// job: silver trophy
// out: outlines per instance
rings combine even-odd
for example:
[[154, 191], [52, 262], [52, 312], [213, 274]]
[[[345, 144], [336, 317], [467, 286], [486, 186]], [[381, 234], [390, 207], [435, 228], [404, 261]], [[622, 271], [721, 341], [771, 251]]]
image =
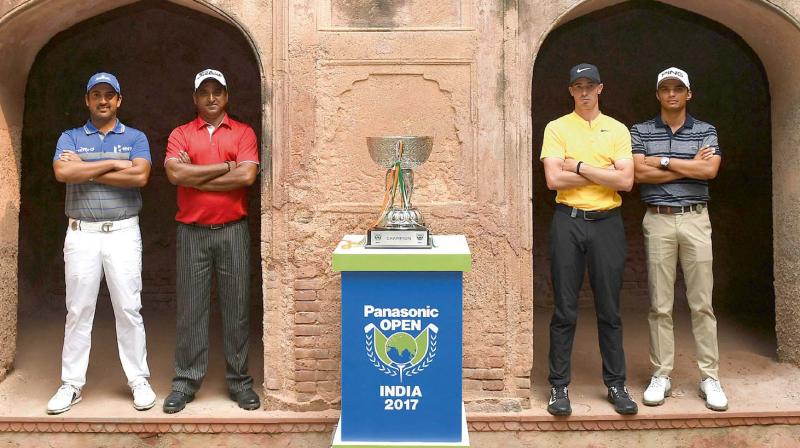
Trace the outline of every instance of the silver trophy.
[[382, 212], [379, 217], [368, 231], [366, 248], [431, 248], [431, 238], [429, 229], [425, 225], [421, 212], [413, 207], [411, 200], [414, 188], [413, 170], [426, 161], [431, 153], [433, 140], [430, 136], [394, 136], [392, 137], [367, 137], [367, 144], [371, 158], [379, 165], [387, 169], [385, 180], [385, 188]]

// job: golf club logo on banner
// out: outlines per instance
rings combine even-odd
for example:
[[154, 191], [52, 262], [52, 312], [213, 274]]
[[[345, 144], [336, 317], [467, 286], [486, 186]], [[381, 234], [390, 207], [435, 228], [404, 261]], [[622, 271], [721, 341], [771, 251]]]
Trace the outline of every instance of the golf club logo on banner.
[[413, 376], [421, 373], [431, 364], [436, 355], [439, 327], [433, 323], [428, 323], [423, 329], [421, 318], [436, 319], [439, 314], [438, 309], [429, 307], [421, 308], [377, 308], [370, 305], [364, 305], [364, 318], [381, 318], [378, 322], [368, 324], [364, 327], [365, 337], [365, 347], [368, 359], [377, 370], [391, 377], [398, 377], [401, 384], [404, 378]]

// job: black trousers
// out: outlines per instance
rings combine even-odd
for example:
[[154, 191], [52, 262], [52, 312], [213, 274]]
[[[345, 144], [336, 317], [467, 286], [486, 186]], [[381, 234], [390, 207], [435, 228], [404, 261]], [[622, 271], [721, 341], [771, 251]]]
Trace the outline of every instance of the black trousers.
[[550, 326], [549, 381], [554, 386], [569, 385], [571, 378], [571, 356], [577, 320], [578, 298], [587, 265], [594, 297], [600, 350], [602, 358], [602, 376], [606, 386], [622, 386], [626, 380], [622, 325], [619, 310], [619, 294], [622, 283], [626, 250], [626, 244], [623, 223], [619, 209], [612, 210], [600, 219], [591, 219], [580, 214], [571, 217], [570, 208], [559, 205], [553, 217], [550, 233], [551, 270], [555, 307]]
[[243, 220], [218, 229], [203, 228], [179, 223], [177, 230], [177, 323], [175, 365], [175, 374], [171, 389], [193, 395], [200, 387], [208, 368], [208, 340], [212, 274], [217, 275], [217, 288], [222, 317], [223, 345], [226, 362], [226, 380], [229, 391], [235, 393], [252, 387], [252, 379], [248, 373], [249, 299], [249, 252], [250, 240], [247, 221]]

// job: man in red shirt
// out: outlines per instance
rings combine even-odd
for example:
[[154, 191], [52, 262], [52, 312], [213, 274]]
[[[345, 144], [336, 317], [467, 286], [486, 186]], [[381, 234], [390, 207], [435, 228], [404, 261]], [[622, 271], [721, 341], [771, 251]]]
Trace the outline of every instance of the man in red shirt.
[[218, 294], [222, 317], [227, 384], [231, 398], [243, 409], [252, 410], [260, 407], [259, 397], [253, 390], [251, 377], [247, 372], [249, 324], [249, 253], [250, 239], [246, 217], [247, 211], [246, 200], [247, 188], [254, 183], [260, 165], [255, 133], [250, 126], [232, 119], [226, 114], [228, 99], [227, 85], [223, 74], [216, 70], [208, 69], [196, 74], [194, 100], [198, 115], [196, 119], [174, 129], [168, 139], [165, 167], [169, 181], [178, 187], [177, 196], [177, 325], [175, 363], [176, 372], [170, 393], [163, 403], [164, 413], [180, 412], [194, 397], [208, 369], [208, 335], [211, 281], [212, 273], [216, 273]]

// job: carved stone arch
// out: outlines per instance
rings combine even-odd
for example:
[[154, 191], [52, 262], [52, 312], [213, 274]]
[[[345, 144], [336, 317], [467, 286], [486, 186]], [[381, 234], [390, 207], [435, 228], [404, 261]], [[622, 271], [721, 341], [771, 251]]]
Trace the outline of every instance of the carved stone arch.
[[[52, 37], [76, 24], [116, 9], [137, 3], [130, 0], [116, 0], [77, 2], [65, 0], [11, 0], [0, 5], [0, 76], [4, 80], [0, 85], [0, 174], [3, 180], [0, 184], [0, 314], [0, 379], [4, 378], [13, 365], [16, 352], [17, 327], [18, 263], [23, 114], [27, 82], [32, 65], [40, 51]], [[262, 179], [261, 184], [261, 212], [252, 218], [262, 220], [261, 257], [266, 263], [273, 258], [271, 233], [272, 229], [272, 209], [270, 202], [272, 195], [273, 100], [274, 96], [272, 89], [273, 1], [246, 1], [225, 4], [204, 0], [175, 0], [170, 2], [196, 11], [231, 25], [238, 30], [249, 46], [258, 69], [261, 122], [252, 124], [261, 128]], [[263, 362], [262, 357], [257, 355], [253, 357], [255, 363]]]
[[[720, 23], [737, 34], [755, 51], [766, 71], [771, 99], [773, 228], [775, 307], [778, 356], [783, 361], [800, 364], [800, 328], [795, 324], [800, 317], [800, 241], [798, 214], [800, 210], [800, 183], [794, 174], [800, 163], [800, 154], [796, 150], [800, 137], [800, 110], [796, 106], [800, 98], [800, 92], [795, 88], [797, 71], [800, 66], [800, 5], [784, 0], [712, 0], [700, 2], [688, 0], [663, 0], [662, 3], [695, 13]], [[622, 2], [618, 0], [595, 0], [540, 2], [533, 0], [522, 0], [506, 11], [506, 21], [517, 27], [516, 46], [509, 48], [518, 64], [506, 63], [506, 68], [516, 80], [507, 95], [518, 96], [520, 103], [506, 110], [507, 121], [515, 126], [507, 125], [507, 134], [515, 146], [509, 149], [520, 166], [528, 171], [519, 177], [530, 179], [532, 163], [538, 162], [532, 151], [532, 128], [531, 113], [536, 114], [536, 107], [530, 103], [534, 62], [545, 38], [560, 25], [590, 13]], [[528, 225], [538, 198], [532, 198], [531, 183], [516, 199], [521, 205], [520, 219], [522, 226]], [[532, 245], [532, 228], [528, 228], [528, 243]]]

